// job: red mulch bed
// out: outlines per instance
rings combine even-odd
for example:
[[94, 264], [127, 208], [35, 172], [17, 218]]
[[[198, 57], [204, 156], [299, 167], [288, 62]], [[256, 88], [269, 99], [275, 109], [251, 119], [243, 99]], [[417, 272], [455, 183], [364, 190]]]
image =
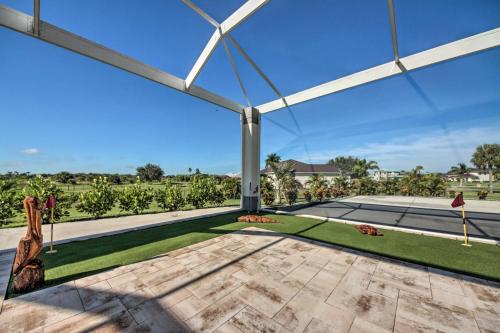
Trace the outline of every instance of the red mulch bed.
[[281, 223], [278, 221], [267, 217], [255, 215], [243, 215], [245, 216], [241, 216], [238, 218], [238, 222], [255, 223]]
[[384, 235], [380, 232], [375, 227], [365, 224], [361, 224], [363, 225], [356, 225], [355, 227], [359, 232], [363, 234], [367, 234], [373, 236], [382, 236]]

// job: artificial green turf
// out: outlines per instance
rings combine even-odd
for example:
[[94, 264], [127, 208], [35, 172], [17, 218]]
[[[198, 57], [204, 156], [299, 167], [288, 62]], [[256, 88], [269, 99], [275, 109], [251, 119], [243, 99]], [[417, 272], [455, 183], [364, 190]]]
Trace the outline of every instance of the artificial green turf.
[[218, 216], [163, 226], [116, 235], [58, 245], [56, 254], [43, 254], [46, 270], [46, 284], [49, 286], [93, 274], [107, 269], [137, 262], [180, 248], [250, 226], [276, 231], [343, 246], [426, 265], [500, 281], [500, 247], [474, 242], [472, 247], [463, 247], [459, 241], [393, 231], [383, 230], [384, 237], [374, 237], [361, 234], [351, 225], [292, 216], [265, 214], [282, 222], [281, 224], [254, 224], [235, 222], [240, 213], [232, 213]]

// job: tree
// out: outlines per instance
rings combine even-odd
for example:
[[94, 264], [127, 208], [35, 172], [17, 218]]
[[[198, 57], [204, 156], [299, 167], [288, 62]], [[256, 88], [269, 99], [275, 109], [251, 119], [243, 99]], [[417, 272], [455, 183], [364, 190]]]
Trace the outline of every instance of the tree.
[[227, 177], [229, 178], [225, 178], [222, 182], [222, 190], [226, 199], [236, 199], [240, 197], [241, 191], [241, 179], [232, 177]]
[[339, 156], [334, 159], [328, 160], [328, 164], [333, 166], [339, 171], [341, 175], [348, 175], [352, 173], [354, 165], [355, 165], [358, 160], [359, 162], [359, 158], [352, 156]]
[[[69, 216], [69, 210], [77, 199], [76, 195], [69, 194], [65, 194], [63, 190], [57, 186], [57, 184], [50, 179], [52, 178], [45, 178], [38, 174], [36, 177], [28, 180], [27, 184], [23, 189], [22, 194], [25, 196], [37, 197], [41, 203], [46, 203], [50, 195], [54, 196], [56, 200], [56, 203], [54, 211], [54, 218], [57, 222], [63, 217]], [[48, 209], [42, 209], [42, 220], [45, 224], [49, 222], [51, 214]]]
[[15, 181], [5, 180], [0, 180], [0, 224], [6, 222], [6, 220], [15, 216], [19, 206], [17, 202], [18, 198], [15, 191], [16, 185]]
[[295, 168], [293, 161], [287, 161], [280, 163], [274, 163], [270, 166], [273, 172], [276, 180], [278, 200], [279, 204], [281, 204], [282, 197], [281, 196], [284, 192], [284, 184], [290, 179], [295, 179], [295, 172], [294, 168]]
[[261, 197], [267, 207], [273, 204], [275, 200], [275, 188], [273, 183], [269, 176], [265, 175], [262, 175], [260, 185], [261, 183]]
[[144, 211], [144, 210], [148, 209], [153, 199], [153, 191], [149, 188], [142, 188], [140, 177], [137, 177], [136, 183], [134, 185], [125, 187], [124, 191], [118, 192], [117, 196], [119, 204], [120, 209], [123, 211], [127, 211], [132, 212], [137, 215]]
[[309, 186], [310, 190], [310, 194], [315, 197], [317, 201], [322, 201], [326, 194], [328, 188], [328, 184], [324, 177], [324, 176], [318, 174], [314, 174], [310, 176], [310, 177], [306, 182], [306, 186]]
[[373, 195], [377, 194], [378, 188], [378, 183], [371, 178], [367, 176], [359, 178], [358, 178], [354, 180], [353, 185], [353, 189], [357, 195]]
[[195, 174], [198, 175], [201, 173], [199, 168], [196, 168], [195, 170]]
[[452, 173], [457, 175], [460, 181], [459, 187], [460, 186], [461, 188], [463, 184], [463, 180], [467, 177], [466, 176], [470, 171], [470, 170], [465, 163], [460, 163], [455, 166], [452, 166], [450, 170]]
[[93, 181], [92, 187], [90, 191], [80, 193], [79, 199], [79, 203], [77, 205], [77, 209], [82, 212], [86, 213], [90, 215], [95, 219], [102, 216], [113, 208], [115, 201], [116, 197], [116, 193], [112, 188], [106, 177], [99, 177]]
[[493, 168], [500, 168], [500, 144], [484, 144], [477, 147], [472, 157], [471, 161], [477, 168], [484, 169], [488, 170], [489, 177], [489, 181], [488, 190], [491, 195], [493, 192]]
[[396, 179], [387, 179], [379, 182], [379, 189], [381, 193], [389, 195], [395, 195], [398, 193], [400, 186], [399, 181]]
[[190, 166], [188, 169], [188, 173], [191, 174], [192, 170], [192, 169]]
[[270, 153], [272, 154], [268, 154], [266, 159], [265, 162], [265, 168], [270, 167], [274, 164], [276, 164], [280, 162], [281, 161], [281, 157], [275, 153]]
[[352, 169], [352, 174], [353, 178], [360, 178], [365, 177], [369, 175], [369, 170], [379, 169], [377, 162], [373, 161], [368, 161], [365, 159], [360, 159], [355, 162], [355, 163]]
[[55, 180], [63, 184], [68, 184], [73, 177], [73, 175], [72, 174], [66, 171], [62, 171], [55, 175]]
[[203, 208], [207, 203], [211, 203], [215, 205], [220, 205], [224, 202], [224, 198], [221, 190], [217, 188], [215, 180], [211, 177], [207, 177], [195, 176], [192, 181], [190, 189], [187, 196], [187, 201], [193, 205], [196, 209]]
[[149, 163], [145, 165], [137, 168], [137, 175], [143, 180], [148, 182], [157, 181], [161, 181], [162, 178], [164, 174], [164, 172], [160, 166]]
[[289, 176], [284, 179], [282, 184], [285, 197], [286, 202], [287, 201], [288, 205], [292, 205], [293, 204], [297, 201], [298, 195], [298, 191], [301, 186], [301, 184], [296, 180], [294, 176], [292, 177]]
[[177, 185], [173, 185], [169, 182], [167, 182], [164, 188], [158, 190], [155, 194], [156, 200], [158, 204], [162, 209], [170, 211], [174, 211], [180, 209], [184, 205], [185, 201], [182, 195], [182, 191]]
[[427, 196], [445, 196], [446, 192], [446, 182], [444, 178], [440, 175], [438, 174], [428, 174], [423, 177], [424, 187], [424, 192], [423, 194]]
[[423, 177], [422, 173], [423, 167], [421, 166], [417, 166], [413, 169], [402, 178], [400, 183], [401, 187], [400, 190], [401, 194], [410, 196], [421, 195], [423, 194], [424, 190]]
[[111, 183], [115, 185], [118, 185], [122, 183], [122, 181], [121, 177], [117, 174], [110, 174], [108, 178], [110, 182]]

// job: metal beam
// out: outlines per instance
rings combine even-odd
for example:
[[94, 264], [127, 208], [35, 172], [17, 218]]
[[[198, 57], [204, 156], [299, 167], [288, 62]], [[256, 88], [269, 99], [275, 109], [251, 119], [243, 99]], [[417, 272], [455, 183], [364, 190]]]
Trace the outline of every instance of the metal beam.
[[227, 54], [231, 65], [236, 77], [237, 77], [238, 83], [239, 81], [240, 88], [249, 107], [253, 106], [252, 105], [248, 96], [248, 94], [244, 86], [231, 53], [229, 48], [224, 38], [223, 37], [222, 41]]
[[129, 72], [177, 90], [191, 95], [236, 112], [241, 113], [244, 108], [241, 104], [231, 101], [223, 97], [196, 86], [192, 86], [190, 90], [186, 90], [184, 80], [173, 75], [150, 66], [91, 41], [47, 23], [40, 20], [40, 32], [39, 36], [35, 35], [33, 31], [33, 17], [10, 8], [0, 5], [0, 25], [13, 30], [58, 46]]
[[186, 88], [189, 89], [194, 82], [209, 59], [223, 36], [235, 28], [268, 2], [270, 0], [248, 0], [237, 10], [232, 14], [223, 22], [220, 25], [215, 31], [208, 42], [192, 68], [186, 79]]
[[34, 14], [33, 33], [37, 36], [39, 36], [40, 32], [40, 0], [34, 0]]
[[188, 6], [209, 23], [213, 25], [216, 29], [217, 28], [219, 27], [219, 23], [204, 11], [189, 0], [182, 0], [182, 2], [186, 4]]
[[[443, 45], [399, 59], [403, 66], [409, 71], [468, 55], [496, 47], [500, 46], [500, 28], [496, 28], [485, 32]], [[292, 105], [302, 103], [314, 99], [385, 78], [402, 73], [402, 71], [399, 67], [395, 66], [394, 62], [389, 62], [360, 72], [319, 85], [285, 97], [287, 104]], [[271, 112], [286, 106], [282, 99], [278, 99], [258, 106], [257, 107], [261, 113]]]

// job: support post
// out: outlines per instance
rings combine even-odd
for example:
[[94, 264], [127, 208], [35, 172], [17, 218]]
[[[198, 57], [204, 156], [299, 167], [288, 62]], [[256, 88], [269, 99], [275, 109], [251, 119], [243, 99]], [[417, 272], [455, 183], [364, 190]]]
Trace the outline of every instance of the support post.
[[242, 164], [241, 205], [241, 209], [251, 212], [259, 210], [260, 206], [260, 121], [261, 119], [259, 111], [255, 108], [251, 107], [247, 107], [241, 115], [242, 139]]

